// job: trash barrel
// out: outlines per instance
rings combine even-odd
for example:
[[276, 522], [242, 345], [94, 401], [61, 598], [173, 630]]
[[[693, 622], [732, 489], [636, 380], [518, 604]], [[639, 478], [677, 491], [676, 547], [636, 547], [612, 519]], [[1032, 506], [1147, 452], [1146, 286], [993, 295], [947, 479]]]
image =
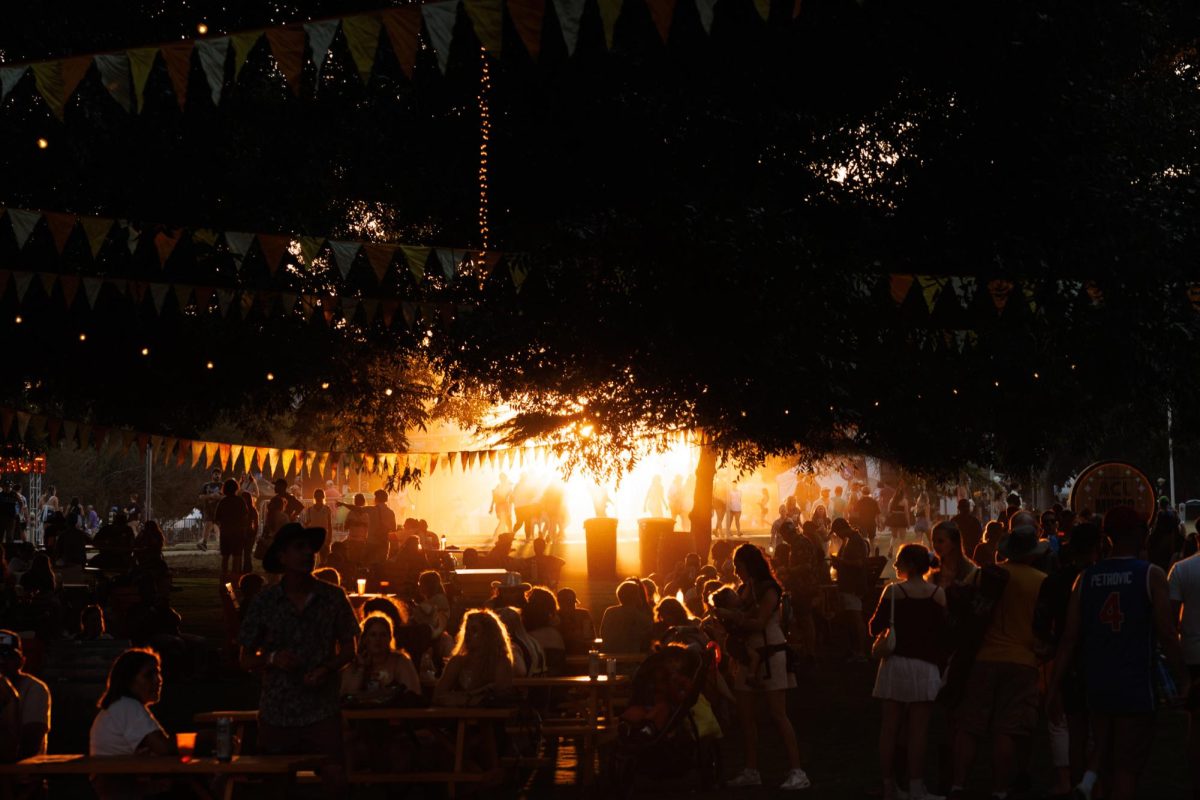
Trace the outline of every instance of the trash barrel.
[[588, 578], [599, 579], [615, 579], [617, 575], [616, 551], [617, 547], [617, 518], [591, 518], [584, 521]]
[[663, 536], [671, 534], [674, 528], [674, 520], [666, 518], [644, 518], [638, 520], [639, 534], [639, 552], [642, 576], [646, 576], [659, 571], [659, 547]]
[[665, 530], [660, 534], [658, 552], [657, 567], [659, 574], [668, 575], [672, 573], [676, 565], [684, 561], [687, 554], [693, 551], [693, 538], [690, 532], [675, 531], [672, 524], [671, 530]]

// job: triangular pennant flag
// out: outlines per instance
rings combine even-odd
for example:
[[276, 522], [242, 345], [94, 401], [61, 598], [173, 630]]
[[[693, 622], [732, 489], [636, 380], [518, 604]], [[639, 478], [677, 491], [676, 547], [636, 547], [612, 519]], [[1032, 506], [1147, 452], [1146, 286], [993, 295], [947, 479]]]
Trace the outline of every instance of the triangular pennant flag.
[[667, 42], [672, 24], [677, 0], [646, 0], [653, 21], [664, 44]]
[[76, 219], [74, 215], [56, 212], [45, 212], [45, 218], [57, 251], [61, 255], [70, 236], [76, 225]]
[[182, 232], [181, 230], [177, 230], [170, 232], [164, 230], [157, 233], [154, 239], [155, 245], [160, 261], [160, 266], [164, 267], [168, 259], [178, 243]]
[[303, 27], [304, 31], [307, 35], [312, 52], [313, 60], [317, 77], [319, 77], [330, 47], [338, 29], [339, 20], [334, 19], [306, 23]]
[[414, 5], [403, 8], [385, 10], [381, 17], [395, 56], [406, 76], [411, 79], [415, 66], [418, 47], [418, 40], [421, 18], [419, 6]]
[[31, 68], [34, 73], [36, 88], [57, 118], [62, 119], [64, 107], [63, 103], [64, 83], [62, 72], [62, 62], [56, 60], [34, 63]]
[[[243, 446], [239, 444], [230, 444], [230, 470], [237, 470], [237, 463], [239, 458], [242, 454]], [[242, 471], [248, 472], [248, 465], [243, 465], [241, 472]]]
[[243, 456], [248, 472], [252, 467], [256, 470], [261, 468], [260, 456], [256, 447], [252, 446], [244, 446], [243, 451]]
[[598, 3], [607, 47], [611, 49], [613, 45], [613, 38], [616, 22], [620, 14], [624, 0], [599, 0]]
[[536, 60], [540, 54], [540, 48], [546, 0], [508, 0], [507, 8], [515, 28], [531, 58]]
[[158, 48], [152, 47], [131, 49], [126, 51], [131, 69], [134, 93], [136, 100], [136, 110], [140, 112], [143, 108], [145, 87], [158, 52]]
[[278, 269], [289, 242], [288, 236], [259, 234], [257, 236], [261, 250], [269, 271], [273, 276]]
[[253, 308], [256, 297], [255, 293], [248, 289], [243, 292], [240, 299], [241, 301], [241, 307], [242, 317], [245, 318], [249, 315]]
[[362, 246], [361, 242], [351, 241], [336, 241], [330, 240], [329, 244], [333, 252], [338, 269], [343, 278], [347, 278], [354, 260]]
[[936, 304], [938, 299], [941, 295], [947, 282], [946, 278], [942, 278], [931, 276], [917, 276], [916, 280], [920, 286], [928, 311], [932, 313]]
[[234, 79], [237, 80], [251, 52], [262, 36], [263, 30], [238, 33], [231, 36], [234, 52]]
[[364, 313], [366, 323], [373, 323], [378, 313], [380, 301], [376, 299], [363, 299], [360, 303]]
[[18, 66], [16, 67], [6, 67], [0, 68], [0, 100], [6, 99], [8, 95], [26, 73], [29, 67], [25, 66]]
[[237, 257], [236, 261], [239, 271], [242, 262], [248, 251], [250, 246], [254, 239], [254, 233], [249, 233], [226, 231], [224, 234], [225, 239], [232, 253]]
[[102, 83], [113, 99], [127, 112], [132, 111], [132, 101], [130, 91], [131, 78], [130, 63], [125, 53], [99, 54], [94, 59]]
[[118, 452], [124, 454], [128, 453], [137, 436], [134, 431], [126, 430], [122, 430], [119, 438], [118, 447]]
[[759, 15], [764, 22], [768, 20], [770, 9], [770, 0], [754, 0], [755, 7]]
[[233, 299], [234, 294], [233, 290], [222, 288], [217, 288], [216, 292], [218, 304], [218, 310], [223, 317], [227, 315]]
[[417, 312], [417, 305], [406, 301], [401, 303], [401, 311], [407, 327], [411, 329], [415, 323]]
[[995, 308], [998, 314], [1003, 312], [1007, 304], [1008, 298], [1013, 286], [1011, 281], [1000, 279], [989, 281], [987, 288]]
[[92, 255], [95, 259], [106, 241], [114, 221], [110, 218], [87, 216], [80, 221], [89, 244]]
[[220, 445], [216, 442], [205, 442], [205, 463], [208, 469], [221, 468], [220, 453]]
[[714, 11], [717, 0], [695, 0], [696, 6], [702, 26], [706, 33], [711, 33], [711, 29], [714, 16]]
[[437, 248], [434, 251], [442, 267], [443, 272], [447, 279], [453, 279], [457, 271], [457, 265], [454, 258], [454, 254], [452, 250], [444, 248]]
[[226, 36], [212, 39], [205, 39], [197, 41], [196, 46], [200, 63], [210, 89], [213, 105], [219, 105], [225, 78], [225, 66], [230, 43], [230, 38]]
[[383, 282], [396, 250], [397, 246], [393, 245], [366, 243], [363, 248], [379, 282]]
[[85, 294], [89, 307], [94, 308], [100, 291], [103, 285], [103, 279], [86, 277], [82, 279]]
[[585, 5], [585, 0], [553, 0], [555, 11], [568, 51], [568, 55], [573, 55], [578, 42], [581, 20]]
[[40, 276], [41, 282], [43, 286], [45, 295], [47, 299], [51, 298], [53, 295], [53, 289], [57, 282], [58, 276], [56, 273], [41, 273]]
[[477, 38], [487, 51], [497, 57], [501, 56], [503, 20], [501, 0], [463, 0], [465, 8]]
[[166, 297], [170, 288], [170, 284], [158, 283], [151, 283], [149, 287], [155, 309], [157, 313], [161, 314]]
[[226, 443], [218, 443], [219, 462], [223, 469], [230, 470], [234, 467], [231, 458], [232, 449], [230, 444]]
[[33, 272], [15, 271], [11, 274], [16, 288], [18, 301], [23, 301], [34, 276]]
[[160, 460], [164, 438], [160, 435], [150, 435], [150, 447], [152, 451], [152, 462], [156, 462]]
[[317, 455], [317, 462], [316, 469], [319, 475], [326, 475], [326, 468], [330, 455], [328, 452], [322, 452]]
[[383, 324], [385, 328], [390, 328], [394, 319], [395, 313], [399, 308], [399, 301], [391, 298], [386, 298], [380, 301], [383, 318]]
[[180, 311], [185, 310], [189, 305], [192, 293], [192, 289], [191, 285], [177, 284], [174, 287], [174, 291], [177, 302], [177, 306]]
[[444, 0], [440, 2], [425, 3], [421, 6], [423, 18], [431, 43], [435, 50], [440, 71], [446, 73], [451, 43], [460, 0]]
[[903, 303], [909, 292], [914, 281], [913, 275], [891, 274], [889, 283], [890, 294], [893, 302], [899, 305]]
[[303, 28], [284, 27], [267, 29], [266, 36], [277, 65], [295, 95], [299, 96], [301, 88], [300, 82], [302, 71], [305, 39]]
[[[266, 452], [264, 462], [264, 472], [268, 472], [273, 475], [279, 470], [280, 454], [280, 450], [275, 448], [266, 448]], [[260, 448], [260, 454], [261, 452], [263, 448]]]
[[440, 460], [440, 454], [435, 453], [431, 455], [430, 465], [428, 474], [432, 476], [436, 470]]
[[69, 102], [76, 89], [91, 68], [93, 61], [92, 56], [86, 55], [64, 59], [61, 66], [62, 88], [62, 102], [64, 106]]
[[218, 236], [217, 232], [208, 228], [201, 228], [193, 231], [191, 235], [193, 243], [215, 248]]
[[286, 449], [282, 451], [281, 457], [282, 467], [284, 475], [289, 474], [297, 454], [297, 450]]
[[67, 275], [65, 274], [60, 277], [60, 287], [62, 291], [66, 308], [71, 308], [77, 295], [80, 284], [80, 277], [76, 275]]
[[361, 14], [347, 17], [342, 20], [342, 28], [352, 56], [360, 76], [364, 83], [369, 82], [376, 58], [381, 24], [377, 14]]
[[509, 263], [509, 272], [515, 287], [519, 293], [521, 287], [528, 277], [529, 271], [528, 263], [523, 259], [513, 257], [508, 259]]
[[184, 40], [162, 47], [162, 55], [181, 111], [185, 108], [190, 74], [192, 52], [195, 44], [193, 40]]
[[418, 282], [423, 279], [426, 265], [432, 248], [425, 247], [400, 246], [403, 253], [410, 271]]
[[31, 235], [34, 228], [42, 216], [40, 212], [13, 208], [8, 208], [7, 213], [18, 247], [23, 249]]
[[323, 237], [304, 236], [299, 239], [301, 254], [305, 267], [311, 270], [326, 241]]

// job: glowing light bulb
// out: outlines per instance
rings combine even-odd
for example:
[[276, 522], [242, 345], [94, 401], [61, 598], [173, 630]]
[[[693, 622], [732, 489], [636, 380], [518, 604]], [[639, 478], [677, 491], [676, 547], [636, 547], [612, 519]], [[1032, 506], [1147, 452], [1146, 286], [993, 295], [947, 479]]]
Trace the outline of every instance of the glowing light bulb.
[[269, 381], [273, 381], [275, 377], [272, 372], [268, 372], [266, 375], [266, 379]]
[[150, 352], [149, 348], [145, 347], [141, 349], [141, 355], [143, 356], [147, 356], [151, 353]]
[[201, 35], [205, 35], [208, 31], [208, 27], [203, 21], [197, 25], [197, 32]]
[[326, 381], [321, 383], [321, 389], [323, 390], [327, 390], [330, 386], [329, 382]]
[[998, 381], [994, 381], [994, 386], [998, 388], [1000, 386], [1000, 382], [997, 380]]
[[22, 316], [18, 315], [15, 318], [15, 324], [20, 324], [24, 321], [23, 320]]
[[87, 338], [87, 337], [86, 333], [80, 333], [78, 338], [80, 342], [85, 342]]
[[210, 370], [214, 369], [214, 362], [210, 361], [209, 361], [207, 362], [206, 363], [206, 368]]
[[384, 392], [386, 396], [390, 396], [389, 397], [393, 395], [393, 391], [391, 388], [387, 388]]
[[43, 150], [48, 148], [49, 144], [48, 140], [43, 137], [39, 137], [36, 141], [37, 147]]
[[1034, 379], [1038, 379], [1041, 377], [1040, 376], [1038, 372], [1034, 372], [1033, 375]]

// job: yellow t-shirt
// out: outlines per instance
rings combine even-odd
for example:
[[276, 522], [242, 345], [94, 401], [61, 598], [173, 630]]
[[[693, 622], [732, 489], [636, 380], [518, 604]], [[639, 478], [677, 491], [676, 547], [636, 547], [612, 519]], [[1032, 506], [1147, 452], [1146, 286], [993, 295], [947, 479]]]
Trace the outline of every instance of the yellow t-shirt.
[[1045, 573], [1031, 566], [1020, 564], [1005, 564], [1000, 567], [1009, 573], [1009, 578], [977, 656], [977, 661], [1013, 663], [1036, 668], [1038, 664], [1035, 648], [1036, 640], [1033, 628], [1034, 613], [1041, 585], [1046, 578]]

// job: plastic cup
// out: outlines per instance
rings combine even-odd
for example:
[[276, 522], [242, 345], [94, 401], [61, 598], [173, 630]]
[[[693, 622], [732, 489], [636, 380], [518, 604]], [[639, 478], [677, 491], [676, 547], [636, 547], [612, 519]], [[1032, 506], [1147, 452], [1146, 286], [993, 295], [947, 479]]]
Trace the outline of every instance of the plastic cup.
[[617, 671], [617, 662], [616, 658], [608, 658], [606, 661], [606, 673], [609, 680], [613, 680], [615, 678]]
[[361, 595], [365, 594], [366, 586], [366, 579], [359, 578], [357, 581], [357, 586], [358, 594]]
[[182, 732], [175, 735], [177, 749], [181, 762], [187, 763], [191, 761], [195, 746], [196, 736], [196, 732]]

